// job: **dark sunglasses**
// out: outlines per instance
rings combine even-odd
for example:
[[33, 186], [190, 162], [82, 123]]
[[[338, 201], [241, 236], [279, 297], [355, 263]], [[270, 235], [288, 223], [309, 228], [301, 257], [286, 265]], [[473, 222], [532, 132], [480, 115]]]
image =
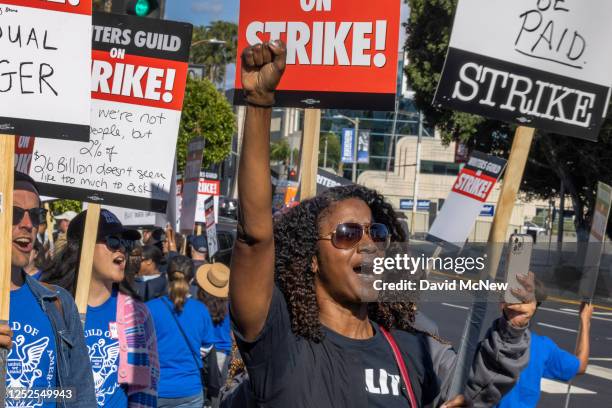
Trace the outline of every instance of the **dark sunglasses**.
[[335, 231], [319, 238], [323, 240], [330, 240], [335, 247], [339, 249], [349, 249], [355, 247], [361, 240], [366, 232], [369, 235], [373, 242], [378, 244], [380, 243], [385, 245], [385, 250], [388, 246], [390, 241], [390, 234], [386, 225], [379, 223], [366, 224], [352, 223], [342, 223], [337, 225]]
[[18, 225], [22, 221], [27, 211], [33, 227], [37, 227], [41, 225], [46, 223], [47, 210], [43, 208], [32, 208], [27, 210], [17, 206], [13, 206], [13, 225]]
[[131, 252], [134, 247], [134, 241], [128, 240], [123, 239], [115, 236], [106, 236], [99, 240], [100, 243], [104, 243], [110, 251], [117, 251], [123, 249], [127, 252]]

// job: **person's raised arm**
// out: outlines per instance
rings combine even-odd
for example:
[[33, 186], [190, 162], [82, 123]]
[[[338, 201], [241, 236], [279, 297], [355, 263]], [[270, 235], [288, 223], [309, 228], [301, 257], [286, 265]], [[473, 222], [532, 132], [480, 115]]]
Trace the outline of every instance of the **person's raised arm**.
[[272, 194], [269, 162], [271, 111], [274, 100], [274, 93], [285, 69], [286, 49], [284, 44], [279, 41], [249, 47], [243, 52], [241, 78], [246, 100], [248, 104], [245, 121], [238, 177], [238, 188], [239, 210], [238, 236], [233, 250], [230, 279], [230, 294], [232, 314], [235, 323], [246, 340], [254, 340], [262, 329], [266, 320], [273, 291], [274, 277], [274, 246], [272, 212]]
[[593, 308], [592, 304], [586, 302], [582, 302], [580, 310], [580, 318], [581, 324], [580, 329], [579, 340], [577, 344], [576, 353], [580, 363], [578, 374], [584, 374], [587, 368], [590, 350], [590, 327]]

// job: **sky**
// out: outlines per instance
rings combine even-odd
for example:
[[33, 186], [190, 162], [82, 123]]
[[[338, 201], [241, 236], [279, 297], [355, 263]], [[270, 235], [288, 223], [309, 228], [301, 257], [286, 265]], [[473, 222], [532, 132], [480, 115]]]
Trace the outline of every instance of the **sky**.
[[[169, 20], [183, 21], [192, 23], [197, 26], [201, 25], [205, 26], [213, 21], [220, 20], [238, 23], [239, 9], [239, 0], [166, 0], [165, 18]], [[235, 66], [232, 64], [228, 66], [226, 88], [232, 88], [235, 80]], [[401, 20], [403, 23], [407, 20], [409, 12], [408, 8], [402, 1]], [[405, 41], [405, 36], [403, 26], [401, 29], [400, 46], [402, 48]]]

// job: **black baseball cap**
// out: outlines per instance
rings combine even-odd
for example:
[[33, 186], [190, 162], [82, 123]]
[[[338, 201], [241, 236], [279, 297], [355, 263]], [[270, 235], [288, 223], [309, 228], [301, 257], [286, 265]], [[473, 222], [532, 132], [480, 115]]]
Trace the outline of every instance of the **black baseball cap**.
[[197, 236], [190, 236], [189, 238], [189, 242], [195, 251], [202, 253], [208, 252], [207, 238], [206, 235], [199, 235]]
[[[115, 215], [111, 212], [103, 208], [100, 213], [100, 217], [98, 225], [98, 231], [97, 238], [98, 240], [108, 236], [115, 236], [127, 240], [136, 241], [140, 239], [141, 235], [138, 231], [131, 229], [126, 229]], [[70, 223], [67, 233], [67, 238], [70, 240], [78, 240], [82, 239], [84, 232], [87, 209], [76, 216]]]

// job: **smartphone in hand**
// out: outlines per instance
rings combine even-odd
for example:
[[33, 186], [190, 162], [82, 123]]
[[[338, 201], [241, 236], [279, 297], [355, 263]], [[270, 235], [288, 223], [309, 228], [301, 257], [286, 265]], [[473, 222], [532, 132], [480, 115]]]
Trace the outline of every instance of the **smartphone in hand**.
[[510, 291], [513, 289], [521, 289], [522, 287], [516, 276], [520, 274], [526, 275], [530, 269], [530, 264], [533, 246], [533, 239], [531, 235], [525, 234], [512, 234], [510, 238], [508, 253], [506, 260], [506, 279], [508, 286], [504, 296], [505, 303], [523, 303]]

